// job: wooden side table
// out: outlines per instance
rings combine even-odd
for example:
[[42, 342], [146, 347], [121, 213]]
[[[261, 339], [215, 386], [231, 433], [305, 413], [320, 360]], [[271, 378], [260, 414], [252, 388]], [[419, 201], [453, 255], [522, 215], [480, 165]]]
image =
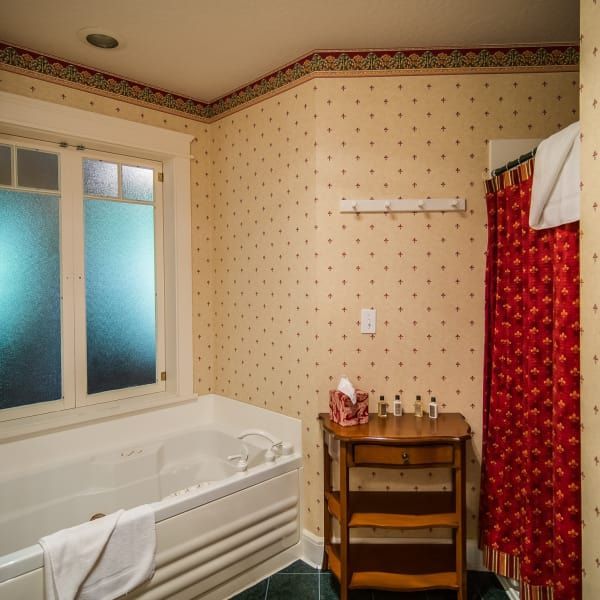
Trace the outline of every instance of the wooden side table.
[[[341, 600], [348, 600], [348, 589], [367, 588], [397, 591], [409, 591], [442, 588], [457, 591], [458, 600], [466, 600], [465, 446], [471, 435], [469, 426], [462, 415], [457, 413], [442, 413], [435, 421], [427, 417], [417, 418], [412, 414], [382, 418], [372, 413], [367, 424], [343, 428], [331, 421], [327, 412], [319, 415], [324, 439], [324, 523], [325, 551], [323, 568], [330, 568], [340, 582]], [[413, 469], [447, 468], [452, 471], [452, 490], [436, 492], [373, 492], [353, 491], [349, 490], [349, 470], [353, 467], [367, 467]], [[438, 527], [449, 528], [452, 532], [452, 543], [428, 543], [427, 539], [418, 544], [390, 544], [350, 543], [350, 530], [356, 527], [415, 529]], [[332, 467], [329, 445], [339, 443], [339, 490], [333, 490], [331, 481]], [[340, 543], [332, 543], [331, 517], [338, 520], [340, 527]]]

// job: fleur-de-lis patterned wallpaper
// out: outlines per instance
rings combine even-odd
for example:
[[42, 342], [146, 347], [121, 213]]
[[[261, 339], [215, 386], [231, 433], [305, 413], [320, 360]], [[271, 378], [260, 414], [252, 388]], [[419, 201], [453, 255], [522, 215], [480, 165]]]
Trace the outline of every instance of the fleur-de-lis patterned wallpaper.
[[[306, 526], [319, 535], [322, 526], [321, 443], [316, 414], [327, 409], [328, 391], [344, 373], [370, 394], [372, 411], [381, 393], [390, 401], [399, 392], [410, 412], [416, 394], [436, 395], [442, 411], [462, 412], [474, 429], [468, 476], [470, 536], [475, 538], [479, 475], [484, 303], [484, 255], [487, 238], [482, 181], [487, 163], [488, 139], [502, 138], [544, 137], [578, 119], [578, 78], [576, 73], [530, 73], [317, 79], [212, 124], [211, 220], [214, 250], [210, 275], [204, 278], [213, 288], [214, 326], [201, 346], [215, 346], [213, 391], [303, 419], [304, 426]], [[467, 197], [466, 213], [393, 214], [339, 214], [339, 199], [397, 198], [401, 197]], [[355, 480], [357, 486], [385, 489], [398, 484], [421, 489], [447, 485], [447, 480], [435, 470], [416, 479], [412, 472], [367, 471]], [[377, 335], [360, 335], [358, 322], [361, 307], [377, 308]]]
[[600, 334], [600, 242], [598, 234], [600, 229], [600, 4], [596, 0], [581, 0], [581, 95], [580, 99], [582, 144], [581, 151], [582, 178], [581, 219], [581, 321], [582, 327], [581, 344], [581, 367], [582, 377], [581, 400], [582, 435], [582, 508], [583, 530], [583, 596], [586, 600], [600, 597], [600, 437], [600, 400], [597, 393], [600, 388], [600, 352], [598, 348], [598, 341]]
[[[372, 410], [380, 393], [390, 400], [400, 392], [409, 411], [417, 393], [437, 396], [441, 411], [463, 412], [475, 431], [468, 464], [468, 508], [471, 539], [476, 536], [480, 441], [484, 288], [485, 214], [482, 182], [487, 164], [488, 139], [501, 138], [545, 137], [578, 118], [578, 72], [438, 74], [314, 78], [209, 124], [7, 71], [0, 71], [0, 89], [193, 134], [192, 193], [195, 371], [197, 393], [216, 392], [302, 419], [304, 435], [305, 527], [320, 536], [322, 525], [321, 440], [316, 415], [327, 410], [328, 393], [342, 373], [371, 394]], [[465, 213], [370, 215], [339, 214], [339, 199], [429, 197], [467, 197]], [[412, 472], [363, 471], [357, 474], [354, 485], [373, 490], [402, 486], [425, 489], [449, 485], [443, 475], [431, 470], [414, 479]], [[359, 334], [359, 311], [365, 307], [377, 308], [377, 332], [374, 336]]]

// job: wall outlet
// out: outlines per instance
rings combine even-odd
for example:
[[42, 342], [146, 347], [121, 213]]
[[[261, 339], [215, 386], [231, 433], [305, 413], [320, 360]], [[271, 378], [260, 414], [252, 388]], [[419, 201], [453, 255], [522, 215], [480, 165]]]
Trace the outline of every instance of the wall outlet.
[[361, 333], [370, 334], [374, 334], [376, 331], [376, 309], [361, 309]]

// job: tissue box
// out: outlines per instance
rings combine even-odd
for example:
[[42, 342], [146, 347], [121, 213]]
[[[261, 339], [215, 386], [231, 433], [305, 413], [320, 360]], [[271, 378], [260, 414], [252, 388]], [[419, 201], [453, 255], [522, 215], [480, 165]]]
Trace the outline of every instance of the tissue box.
[[338, 390], [331, 390], [329, 399], [330, 415], [330, 419], [334, 422], [342, 426], [350, 426], [367, 423], [369, 418], [368, 408], [368, 392], [356, 390], [357, 401], [354, 405], [350, 398], [346, 395]]

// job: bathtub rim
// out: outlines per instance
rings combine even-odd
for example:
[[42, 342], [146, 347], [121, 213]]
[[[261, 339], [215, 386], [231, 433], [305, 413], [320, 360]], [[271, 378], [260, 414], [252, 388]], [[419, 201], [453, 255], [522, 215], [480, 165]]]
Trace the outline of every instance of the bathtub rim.
[[[140, 446], [163, 443], [173, 438], [207, 432], [217, 432], [236, 439], [235, 434], [220, 426], [215, 422], [207, 422], [199, 425], [190, 426], [177, 431], [142, 439], [138, 439], [126, 444], [116, 442], [108, 445], [100, 451], [71, 453], [68, 457], [47, 463], [37, 464], [27, 468], [15, 468], [3, 471], [0, 475], [0, 484], [16, 478], [33, 476], [50, 468], [74, 465], [85, 459], [95, 460], [109, 454], [135, 446]], [[248, 446], [263, 449], [260, 445], [243, 442]]]
[[[165, 498], [149, 504], [155, 512], [155, 523], [159, 523], [177, 515], [191, 510], [283, 474], [302, 467], [302, 455], [296, 452], [291, 455], [277, 459], [276, 463], [264, 463], [253, 468], [248, 472], [235, 474], [219, 482], [213, 487], [202, 488], [192, 491], [185, 495]], [[0, 583], [4, 582], [19, 576], [43, 567], [44, 562], [42, 549], [38, 542], [31, 545], [0, 557]]]

